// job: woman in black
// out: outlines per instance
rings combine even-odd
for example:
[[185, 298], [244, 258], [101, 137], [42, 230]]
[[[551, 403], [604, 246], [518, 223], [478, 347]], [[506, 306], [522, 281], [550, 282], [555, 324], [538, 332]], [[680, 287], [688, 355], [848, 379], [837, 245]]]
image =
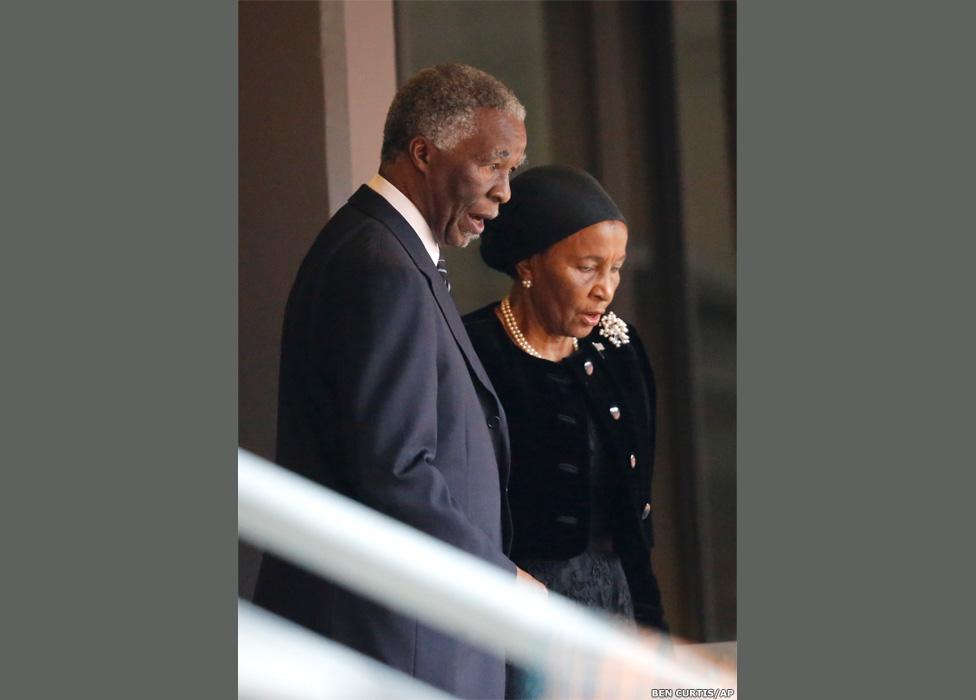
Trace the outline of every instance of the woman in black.
[[[467, 331], [503, 404], [510, 428], [512, 460], [509, 494], [514, 523], [513, 560], [553, 592], [645, 626], [666, 630], [658, 587], [649, 556], [653, 545], [651, 488], [655, 426], [655, 385], [646, 353], [634, 329], [609, 311], [626, 254], [627, 227], [618, 208], [596, 180], [581, 170], [560, 166], [542, 166], [526, 171], [511, 181], [511, 198], [482, 234], [481, 253], [488, 265], [514, 278], [508, 296], [464, 317]], [[527, 675], [514, 671], [509, 678], [508, 697], [531, 696]]]

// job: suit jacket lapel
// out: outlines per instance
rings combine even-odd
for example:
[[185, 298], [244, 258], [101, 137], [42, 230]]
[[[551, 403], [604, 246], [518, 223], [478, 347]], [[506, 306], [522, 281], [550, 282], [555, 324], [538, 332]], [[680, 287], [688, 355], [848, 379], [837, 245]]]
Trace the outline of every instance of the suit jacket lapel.
[[470, 369], [482, 384], [498, 401], [496, 393], [475, 351], [465, 330], [455, 303], [435, 266], [417, 234], [404, 218], [380, 195], [364, 184], [350, 198], [349, 203], [384, 224], [398, 240], [430, 283], [436, 301]]

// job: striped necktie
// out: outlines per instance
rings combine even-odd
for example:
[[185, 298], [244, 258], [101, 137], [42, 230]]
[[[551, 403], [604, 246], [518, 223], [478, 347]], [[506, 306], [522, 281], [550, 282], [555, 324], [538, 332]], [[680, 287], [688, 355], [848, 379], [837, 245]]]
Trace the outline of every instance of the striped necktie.
[[440, 258], [437, 263], [436, 268], [440, 274], [447, 288], [448, 292], [452, 291], [450, 282], [448, 278], [448, 274], [446, 266], [446, 259]]

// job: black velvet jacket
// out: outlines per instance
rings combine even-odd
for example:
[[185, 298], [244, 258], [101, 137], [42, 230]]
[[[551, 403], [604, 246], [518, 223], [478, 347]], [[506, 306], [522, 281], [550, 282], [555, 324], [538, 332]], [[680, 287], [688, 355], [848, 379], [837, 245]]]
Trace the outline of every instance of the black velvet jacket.
[[532, 357], [513, 345], [494, 312], [497, 302], [464, 316], [465, 327], [503, 405], [508, 420], [511, 445], [509, 497], [514, 525], [512, 559], [570, 559], [586, 550], [590, 533], [589, 422], [594, 419], [606, 450], [614, 497], [609, 507], [614, 544], [627, 576], [638, 623], [666, 630], [657, 582], [651, 567], [650, 554], [653, 543], [651, 486], [653, 470], [655, 426], [655, 384], [646, 353], [635, 330], [628, 326], [629, 343], [616, 347], [596, 330], [579, 344], [580, 350], [559, 363]]

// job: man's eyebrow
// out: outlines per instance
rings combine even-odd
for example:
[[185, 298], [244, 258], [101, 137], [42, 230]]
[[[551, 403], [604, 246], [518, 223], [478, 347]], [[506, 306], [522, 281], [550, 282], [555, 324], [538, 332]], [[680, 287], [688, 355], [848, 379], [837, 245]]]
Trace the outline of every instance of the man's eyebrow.
[[[508, 150], [501, 149], [492, 153], [489, 153], [482, 157], [482, 160], [486, 162], [496, 160], [506, 160], [511, 154]], [[513, 169], [517, 169], [522, 167], [528, 162], [527, 155], [523, 153], [523, 155], [519, 161], [514, 167]]]
[[[504, 149], [501, 149], [494, 152], [491, 157], [499, 159], [507, 159], [511, 154], [510, 152]], [[527, 158], [526, 154], [523, 153], [523, 155], [516, 167], [523, 165], [526, 162]]]

